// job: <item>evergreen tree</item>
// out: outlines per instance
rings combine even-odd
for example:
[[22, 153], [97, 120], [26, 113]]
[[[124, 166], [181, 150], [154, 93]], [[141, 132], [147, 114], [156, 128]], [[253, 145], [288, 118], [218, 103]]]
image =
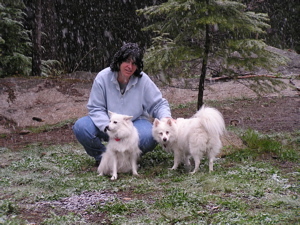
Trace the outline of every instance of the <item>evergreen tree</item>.
[[281, 49], [290, 49], [294, 50], [298, 53], [300, 53], [300, 22], [300, 0], [290, 0], [286, 1], [278, 0], [243, 0], [244, 3], [247, 4], [248, 9], [256, 12], [260, 12], [267, 13], [270, 18], [270, 23], [271, 27], [268, 31], [268, 35], [266, 35], [266, 43]]
[[31, 58], [27, 56], [30, 54], [31, 47], [30, 49], [31, 44], [29, 38], [28, 31], [23, 27], [22, 22], [24, 15], [22, 11], [25, 7], [22, 0], [16, 0], [12, 1], [8, 0], [0, 0], [0, 65], [0, 77], [3, 77], [13, 75], [29, 75], [31, 71]]
[[158, 21], [144, 28], [144, 30], [156, 32], [158, 35], [153, 38], [152, 46], [148, 48], [145, 57], [146, 68], [150, 72], [163, 71], [165, 77], [170, 78], [175, 74], [182, 76], [191, 72], [187, 69], [188, 63], [197, 60], [202, 59], [202, 67], [199, 81], [198, 104], [198, 109], [202, 106], [203, 102], [204, 81], [205, 79], [209, 62], [216, 61], [219, 65], [218, 71], [219, 75], [235, 76], [240, 75], [257, 67], [263, 67], [270, 70], [279, 64], [284, 62], [284, 58], [269, 50], [263, 40], [258, 39], [259, 35], [265, 33], [265, 29], [269, 27], [267, 14], [257, 13], [247, 11], [245, 5], [237, 1], [221, 0], [169, 0], [162, 4], [138, 10], [139, 14], [158, 19]]
[[34, 2], [33, 0], [34, 6], [34, 20], [32, 32], [32, 75], [35, 76], [41, 76], [42, 72], [41, 63], [42, 65], [42, 51], [41, 40], [42, 36], [41, 32], [42, 22], [42, 11], [41, 7], [42, 3], [41, 0], [35, 0]]

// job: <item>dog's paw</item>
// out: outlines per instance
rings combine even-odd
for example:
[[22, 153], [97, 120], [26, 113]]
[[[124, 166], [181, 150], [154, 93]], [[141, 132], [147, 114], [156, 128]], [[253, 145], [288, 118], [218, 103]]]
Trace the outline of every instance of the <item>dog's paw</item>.
[[194, 169], [192, 172], [190, 172], [191, 175], [195, 174], [198, 170]]
[[178, 167], [178, 165], [172, 165], [174, 166], [170, 169], [172, 170], [176, 170]]
[[112, 182], [114, 180], [117, 180], [117, 176], [114, 176], [114, 174], [111, 178]]
[[133, 175], [136, 176], [140, 176], [137, 172], [133, 172]]
[[103, 172], [101, 172], [97, 175], [99, 176], [103, 176], [104, 175]]

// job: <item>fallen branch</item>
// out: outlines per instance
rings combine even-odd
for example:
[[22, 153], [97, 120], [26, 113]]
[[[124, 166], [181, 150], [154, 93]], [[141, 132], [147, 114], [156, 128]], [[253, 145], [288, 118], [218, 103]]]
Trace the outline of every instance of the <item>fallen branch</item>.
[[212, 81], [224, 80], [237, 79], [244, 79], [258, 77], [262, 77], [275, 78], [279, 78], [278, 76], [268, 75], [246, 75], [244, 76], [236, 76], [234, 77], [226, 76], [211, 78], [207, 78], [207, 80]]

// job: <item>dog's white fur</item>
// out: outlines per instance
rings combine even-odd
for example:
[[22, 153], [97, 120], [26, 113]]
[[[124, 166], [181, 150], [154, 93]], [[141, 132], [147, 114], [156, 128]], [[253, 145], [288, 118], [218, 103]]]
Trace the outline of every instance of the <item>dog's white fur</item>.
[[174, 154], [174, 164], [171, 169], [175, 170], [182, 161], [186, 166], [190, 166], [190, 157], [194, 158], [195, 168], [191, 173], [193, 174], [199, 170], [200, 161], [204, 154], [207, 154], [209, 161], [209, 172], [213, 171], [213, 162], [222, 147], [221, 137], [225, 131], [225, 123], [222, 114], [217, 109], [204, 106], [191, 118], [187, 119], [180, 118], [176, 120], [172, 119], [164, 119], [160, 120], [156, 119], [154, 120], [152, 133], [155, 140], [163, 146], [165, 150]]
[[137, 168], [137, 162], [140, 155], [141, 151], [138, 146], [139, 138], [138, 133], [131, 120], [133, 116], [128, 116], [115, 113], [109, 111], [110, 122], [107, 128], [107, 132], [109, 136], [109, 141], [107, 145], [106, 152], [103, 153], [101, 161], [97, 171], [98, 171], [99, 175], [111, 175], [111, 180], [116, 180], [118, 172], [125, 173], [132, 171], [132, 175], [138, 175]]

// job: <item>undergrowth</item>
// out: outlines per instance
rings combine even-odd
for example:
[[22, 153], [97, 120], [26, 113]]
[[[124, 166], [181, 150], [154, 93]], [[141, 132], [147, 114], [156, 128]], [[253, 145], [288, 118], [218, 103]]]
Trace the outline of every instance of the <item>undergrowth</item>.
[[297, 162], [299, 159], [299, 147], [297, 150], [297, 145], [299, 144], [299, 140], [288, 141], [289, 143], [283, 144], [284, 141], [287, 142], [288, 139], [293, 137], [288, 137], [283, 135], [277, 134], [277, 136], [262, 134], [256, 131], [249, 129], [242, 134], [241, 137], [246, 147], [246, 148], [236, 150], [232, 155], [236, 156], [236, 159], [245, 159], [247, 158], [256, 159], [259, 157], [267, 156], [283, 161], [288, 161]]

